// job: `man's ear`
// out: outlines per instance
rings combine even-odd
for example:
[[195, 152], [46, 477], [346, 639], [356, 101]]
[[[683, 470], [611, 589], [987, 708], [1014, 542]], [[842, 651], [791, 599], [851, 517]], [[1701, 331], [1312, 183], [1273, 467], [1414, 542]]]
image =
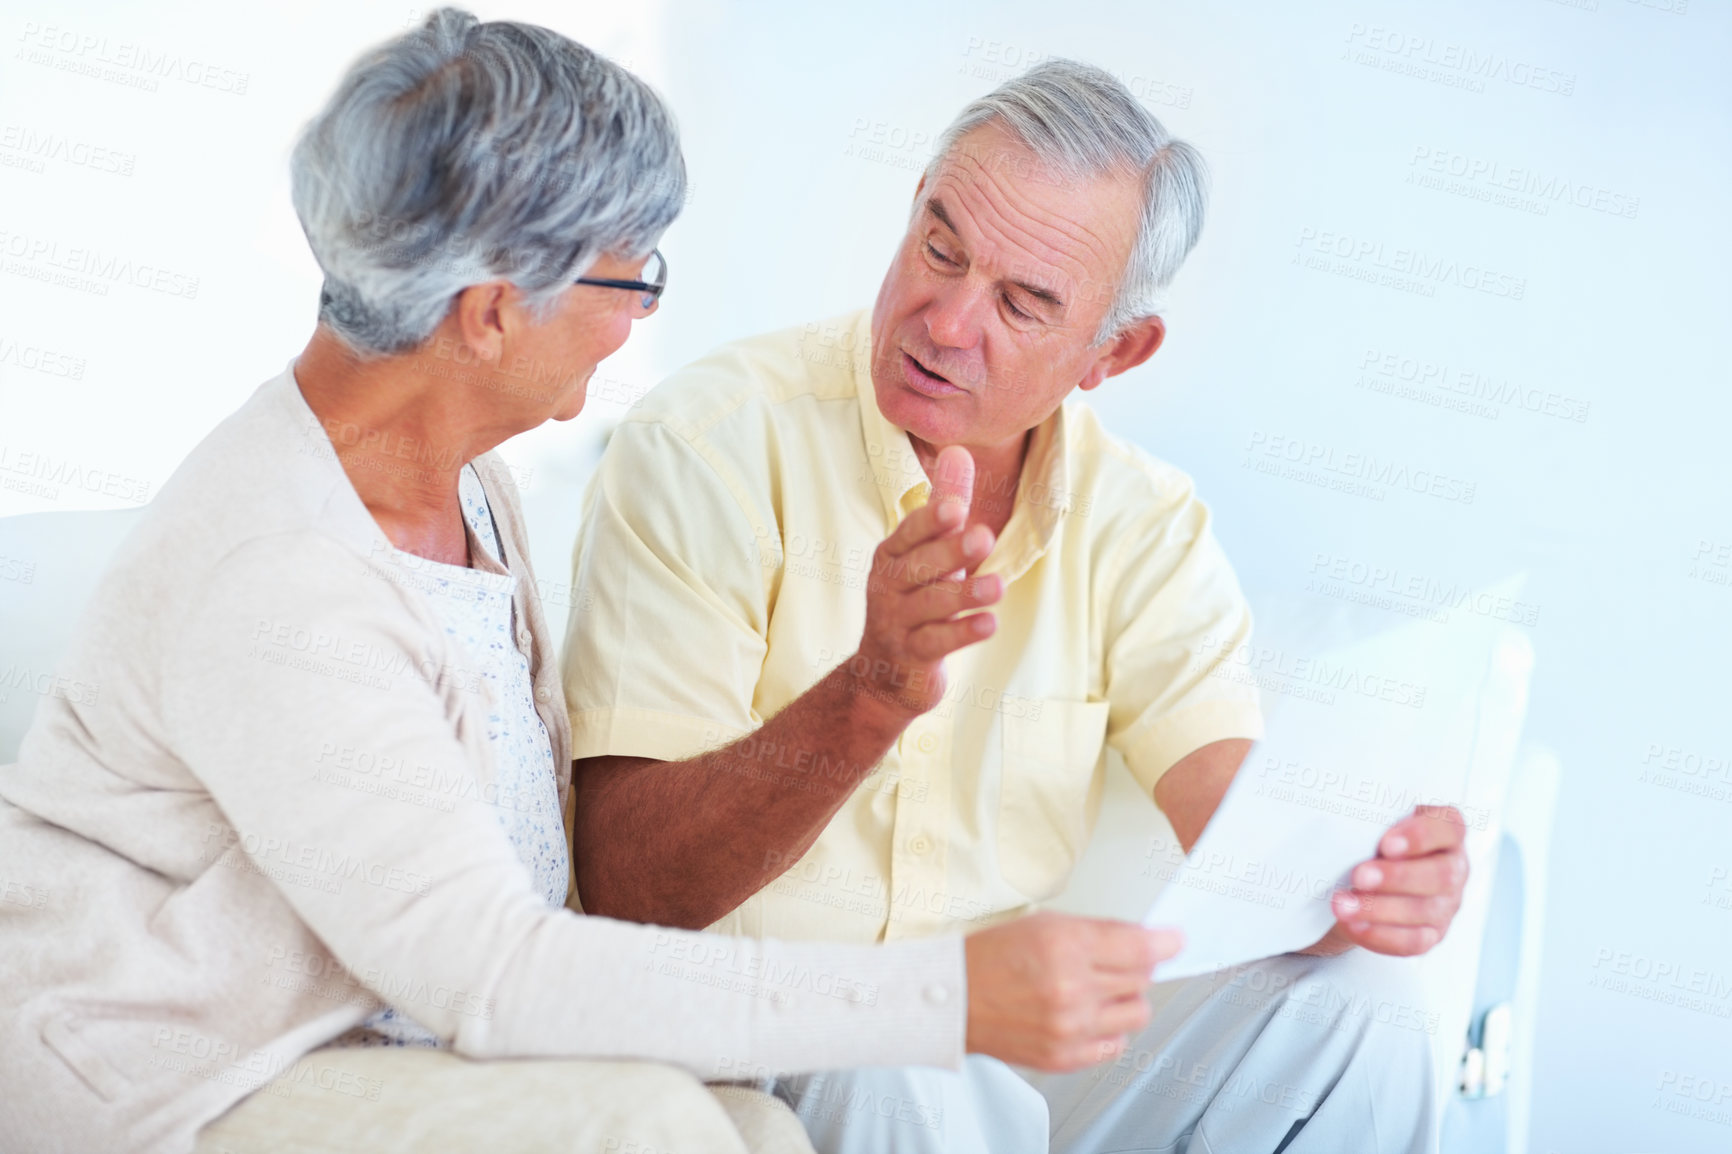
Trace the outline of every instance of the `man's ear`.
[[1137, 320], [1104, 345], [1101, 352], [1079, 385], [1084, 391], [1094, 389], [1107, 378], [1125, 372], [1146, 362], [1158, 349], [1164, 340], [1165, 332], [1164, 322], [1158, 315]]

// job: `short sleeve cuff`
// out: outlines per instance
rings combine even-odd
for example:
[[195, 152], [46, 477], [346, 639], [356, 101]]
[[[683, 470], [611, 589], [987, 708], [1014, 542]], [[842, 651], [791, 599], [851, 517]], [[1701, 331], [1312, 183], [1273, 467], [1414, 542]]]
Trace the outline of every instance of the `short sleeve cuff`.
[[1151, 724], [1137, 729], [1131, 737], [1118, 745], [1127, 767], [1139, 783], [1150, 793], [1167, 770], [1190, 753], [1214, 742], [1230, 739], [1258, 740], [1264, 736], [1263, 718], [1257, 702], [1251, 699], [1218, 699], [1197, 703], [1166, 714]]
[[752, 730], [722, 724], [711, 719], [644, 709], [611, 708], [570, 712], [573, 760], [604, 756], [646, 757], [666, 761], [683, 760], [737, 740]]

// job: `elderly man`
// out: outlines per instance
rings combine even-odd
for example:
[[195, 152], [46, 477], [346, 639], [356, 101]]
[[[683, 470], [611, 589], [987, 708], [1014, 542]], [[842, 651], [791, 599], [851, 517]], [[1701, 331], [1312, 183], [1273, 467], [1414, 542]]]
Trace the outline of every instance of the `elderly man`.
[[[615, 431], [587, 500], [573, 565], [590, 610], [573, 617], [564, 677], [576, 761], [578, 890], [591, 913], [751, 935], [863, 942], [909, 939], [1009, 918], [1057, 892], [1088, 838], [1110, 744], [1190, 846], [1208, 820], [1261, 725], [1254, 692], [1214, 672], [1251, 629], [1248, 610], [1187, 477], [1114, 438], [1067, 397], [1144, 363], [1163, 342], [1160, 297], [1199, 234], [1205, 192], [1202, 164], [1104, 71], [1064, 61], [1044, 64], [965, 109], [917, 186], [908, 226], [871, 311], [727, 346], [664, 383]], [[1151, 990], [1154, 1018], [1091, 1072], [1024, 1079], [991, 1058], [971, 1059], [964, 1075], [886, 1069], [780, 1082], [821, 1149], [1042, 1150], [1063, 1149], [1407, 1151], [1431, 1145], [1435, 1116], [1425, 1035], [1374, 1021], [1404, 975], [1370, 953], [1415, 955], [1440, 941], [1458, 904], [1466, 870], [1459, 827], [1442, 811], [1402, 820], [1335, 901], [1339, 924], [1308, 952]]]

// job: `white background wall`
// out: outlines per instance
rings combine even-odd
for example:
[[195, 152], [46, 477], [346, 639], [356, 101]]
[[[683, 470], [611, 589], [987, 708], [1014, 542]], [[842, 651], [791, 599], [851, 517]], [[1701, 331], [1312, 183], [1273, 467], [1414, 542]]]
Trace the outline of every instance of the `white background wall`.
[[[1217, 528], [1253, 596], [1404, 601], [1390, 586], [1476, 587], [1521, 570], [1537, 661], [1528, 737], [1557, 749], [1566, 768], [1555, 842], [1532, 1148], [1542, 1152], [1732, 1149], [1732, 676], [1732, 473], [1727, 469], [1728, 195], [1732, 174], [1732, 11], [1719, 0], [1370, 0], [896, 4], [522, 3], [476, 10], [549, 24], [632, 66], [666, 94], [681, 122], [694, 191], [666, 242], [672, 282], [664, 307], [598, 375], [584, 416], [519, 438], [504, 450], [522, 469], [543, 580], [561, 581], [578, 499], [603, 429], [659, 376], [721, 341], [870, 303], [934, 136], [963, 103], [1043, 55], [1074, 55], [1111, 69], [1212, 163], [1216, 187], [1205, 237], [1177, 284], [1168, 344], [1148, 366], [1111, 382], [1090, 400], [1122, 434], [1189, 470], [1217, 512]], [[285, 163], [293, 136], [358, 51], [417, 19], [406, 5], [311, 0], [269, 16], [236, 4], [6, 0], [0, 22], [0, 514], [121, 505], [149, 497], [203, 433], [298, 351], [312, 325], [318, 278], [289, 206]], [[1443, 497], [1385, 482], [1362, 494], [1326, 488], [1352, 453], [1445, 479]], [[1308, 473], [1282, 476], [1289, 452], [1309, 460]]]

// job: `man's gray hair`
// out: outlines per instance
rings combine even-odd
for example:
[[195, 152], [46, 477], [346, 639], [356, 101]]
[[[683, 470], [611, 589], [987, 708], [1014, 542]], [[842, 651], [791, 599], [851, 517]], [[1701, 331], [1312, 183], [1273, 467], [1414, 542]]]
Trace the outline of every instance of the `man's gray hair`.
[[1095, 340], [1098, 345], [1115, 336], [1133, 321], [1157, 314], [1164, 305], [1164, 293], [1201, 232], [1207, 195], [1208, 171], [1198, 150], [1176, 138], [1113, 75], [1095, 66], [1067, 59], [1048, 59], [968, 105], [940, 137], [928, 174], [934, 174], [962, 136], [989, 123], [1003, 126], [1032, 151], [1042, 164], [1069, 179], [1128, 171], [1141, 176], [1145, 193], [1135, 245]]
[[424, 343], [447, 313], [455, 295], [470, 285], [502, 278], [521, 288], [536, 320], [546, 319], [554, 299], [605, 252], [632, 259], [649, 253], [684, 204], [685, 170], [672, 117], [651, 89], [631, 73], [559, 33], [525, 23], [479, 21], [469, 12], [447, 7], [433, 12], [422, 26], [368, 52], [351, 67], [328, 104], [305, 129], [292, 154], [293, 203], [324, 278], [318, 319], [363, 355], [400, 353]]

